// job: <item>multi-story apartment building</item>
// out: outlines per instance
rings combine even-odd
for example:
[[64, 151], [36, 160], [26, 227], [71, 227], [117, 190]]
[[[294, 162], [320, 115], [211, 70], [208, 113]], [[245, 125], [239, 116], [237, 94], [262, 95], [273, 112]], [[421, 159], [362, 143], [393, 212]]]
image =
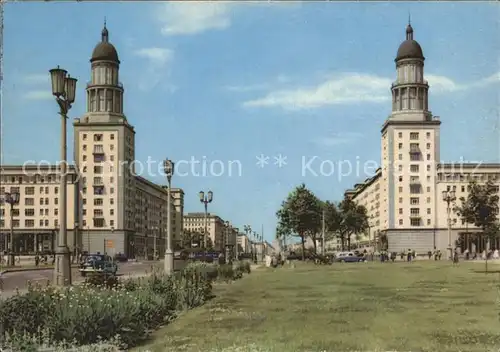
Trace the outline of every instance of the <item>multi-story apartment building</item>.
[[[406, 31], [406, 39], [399, 47], [395, 61], [397, 73], [396, 80], [392, 85], [392, 112], [381, 128], [381, 168], [377, 170], [374, 176], [355, 186], [353, 190], [347, 190], [345, 194], [368, 209], [370, 228], [368, 240], [386, 234], [390, 251], [403, 251], [410, 248], [422, 253], [436, 248], [445, 251], [459, 239], [467, 238], [466, 233], [478, 231], [453, 215], [451, 236], [448, 235], [447, 212], [447, 205], [442, 198], [442, 191], [454, 186], [457, 191], [457, 198], [467, 195], [467, 186], [470, 180], [484, 181], [490, 179], [500, 182], [500, 164], [469, 164], [465, 163], [445, 164], [440, 163], [440, 119], [432, 114], [429, 108], [429, 84], [424, 78], [424, 58], [422, 49], [418, 42], [413, 39], [413, 27], [408, 25]], [[474, 242], [470, 240], [460, 241], [463, 247], [482, 252], [486, 245], [478, 239]], [[499, 244], [490, 244], [498, 248]]]
[[[75, 167], [71, 170], [78, 170], [79, 182], [74, 181], [73, 187], [79, 192], [75, 195], [69, 190], [68, 201], [68, 232], [75, 226], [81, 235], [73, 246], [86, 251], [105, 251], [109, 253], [123, 253], [130, 257], [140, 254], [152, 254], [155, 246], [160, 255], [164, 253], [165, 238], [167, 231], [167, 189], [136, 175], [135, 144], [135, 132], [124, 113], [123, 104], [124, 85], [119, 81], [119, 69], [120, 63], [116, 49], [109, 41], [109, 32], [105, 26], [101, 34], [101, 42], [94, 48], [91, 59], [91, 78], [86, 87], [87, 98], [86, 105], [86, 113], [80, 118], [74, 119], [74, 153]], [[172, 211], [171, 227], [174, 240], [180, 239], [182, 227], [183, 199], [184, 193], [179, 189], [172, 189], [171, 207]], [[24, 178], [25, 171], [22, 167], [11, 168], [11, 177]], [[49, 209], [49, 224], [55, 232], [57, 218], [54, 214], [55, 209]], [[74, 225], [73, 214], [81, 209], [78, 226]], [[29, 227], [21, 228], [17, 231], [34, 233], [29, 220]], [[40, 193], [35, 193], [34, 203], [45, 197]], [[43, 177], [44, 171], [37, 166], [39, 177]], [[23, 200], [27, 194], [21, 193]], [[2, 233], [8, 230], [3, 227]], [[46, 176], [44, 182], [49, 182]]]
[[[224, 242], [226, 230], [226, 225], [224, 220], [218, 216], [209, 212], [206, 217], [206, 223], [207, 231], [208, 235], [211, 240], [215, 250], [222, 250], [224, 246]], [[205, 213], [201, 212], [195, 212], [191, 213], [184, 214], [183, 227], [184, 230], [193, 232], [204, 233], [205, 229]]]
[[238, 253], [242, 253], [246, 254], [251, 253], [252, 249], [251, 248], [250, 242], [251, 243], [247, 235], [245, 234], [240, 233], [237, 237], [237, 247]]
[[[20, 166], [5, 165], [1, 167], [0, 185], [0, 196], [3, 200], [5, 193], [19, 193], [19, 203], [13, 206], [13, 217], [10, 216], [10, 205], [0, 201], [0, 252], [10, 249], [10, 229], [12, 225], [14, 232], [14, 251], [20, 251], [31, 252], [47, 250], [52, 250], [57, 243], [56, 236], [59, 226], [58, 222], [59, 216], [59, 167], [51, 165], [30, 165]], [[68, 244], [72, 249], [78, 238], [78, 220], [81, 216], [81, 208], [74, 206], [67, 213]], [[67, 196], [68, 204], [77, 204], [78, 195], [80, 190], [80, 181], [78, 173], [74, 166], [69, 166], [67, 172], [68, 187]]]

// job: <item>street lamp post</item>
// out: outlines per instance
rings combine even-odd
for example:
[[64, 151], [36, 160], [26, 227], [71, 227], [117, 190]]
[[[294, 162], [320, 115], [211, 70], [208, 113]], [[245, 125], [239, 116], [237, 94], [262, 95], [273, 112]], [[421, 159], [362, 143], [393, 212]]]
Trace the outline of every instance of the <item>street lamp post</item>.
[[157, 238], [158, 228], [159, 227], [155, 226], [153, 228], [153, 237], [154, 241], [153, 246], [153, 256], [155, 257], [152, 259], [156, 261], [158, 256], [157, 255]]
[[452, 239], [451, 228], [451, 206], [450, 206], [456, 199], [456, 186], [453, 186], [452, 188], [442, 192], [442, 197], [444, 202], [445, 201], [447, 205], [447, 214], [448, 236], [448, 248], [450, 253], [450, 259], [453, 259]]
[[165, 252], [164, 267], [165, 273], [172, 274], [174, 270], [174, 254], [172, 246], [171, 219], [171, 182], [174, 171], [175, 163], [167, 158], [164, 162], [164, 169], [167, 179], [168, 184], [167, 193], [167, 240]]
[[257, 251], [257, 247], [258, 235], [255, 230], [254, 232], [253, 230], [254, 247], [255, 251], [254, 249], [255, 256], [254, 257], [254, 261], [255, 265], [257, 262], [257, 258], [258, 256]]
[[71, 280], [70, 252], [67, 243], [67, 185], [66, 181], [67, 167], [67, 123], [68, 113], [75, 100], [76, 85], [77, 79], [71, 77], [66, 71], [58, 67], [50, 70], [52, 89], [52, 93], [55, 97], [60, 109], [59, 113], [61, 116], [61, 150], [60, 173], [60, 189], [59, 204], [60, 230], [58, 238], [58, 245], [56, 251], [56, 260], [54, 274], [54, 283], [59, 286], [70, 285]]
[[[13, 221], [14, 211], [14, 206], [19, 203], [19, 197], [20, 197], [18, 192], [11, 192], [13, 193], [6, 192], [4, 198], [5, 202], [10, 205], [10, 248], [8, 258], [8, 266], [15, 266], [15, 262], [14, 241], [14, 225]], [[5, 238], [5, 249], [7, 250], [8, 246], [7, 242], [7, 238]]]
[[225, 224], [225, 236], [224, 245], [225, 257], [226, 263], [229, 263], [229, 254], [230, 256], [229, 249], [229, 243], [230, 227], [231, 226], [229, 221], [226, 221]]
[[200, 202], [204, 204], [204, 245], [205, 251], [206, 253], [207, 246], [208, 226], [208, 204], [212, 202], [213, 200], [213, 193], [212, 191], [208, 191], [206, 195], [205, 195], [204, 191], [199, 191], [199, 196]]

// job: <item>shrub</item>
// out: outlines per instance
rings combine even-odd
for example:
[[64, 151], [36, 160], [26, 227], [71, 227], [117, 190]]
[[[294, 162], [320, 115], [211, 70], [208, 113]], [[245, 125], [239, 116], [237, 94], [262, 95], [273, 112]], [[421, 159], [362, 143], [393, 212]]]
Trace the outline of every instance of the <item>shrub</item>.
[[218, 279], [225, 281], [231, 281], [234, 279], [235, 275], [235, 270], [234, 270], [232, 265], [230, 264], [224, 264], [218, 266]]
[[118, 278], [114, 275], [107, 274], [105, 273], [89, 273], [86, 277], [84, 283], [91, 286], [94, 286], [110, 288], [116, 287], [119, 283], [119, 282]]
[[[178, 276], [170, 276], [155, 271], [148, 277], [135, 280], [128, 280], [113, 286], [105, 285], [97, 278], [88, 278], [92, 282], [85, 285], [61, 288], [49, 287], [30, 287], [28, 293], [15, 295], [0, 302], [0, 320], [6, 333], [14, 337], [23, 336], [34, 337], [39, 333], [41, 327], [50, 340], [56, 342], [71, 342], [79, 346], [98, 342], [98, 338], [106, 340], [119, 336], [125, 346], [135, 346], [148, 335], [151, 330], [175, 317], [176, 310], [192, 308], [202, 304], [211, 297], [211, 281], [204, 263], [189, 264]], [[18, 347], [13, 350], [30, 350]], [[14, 342], [20, 339], [11, 338]]]

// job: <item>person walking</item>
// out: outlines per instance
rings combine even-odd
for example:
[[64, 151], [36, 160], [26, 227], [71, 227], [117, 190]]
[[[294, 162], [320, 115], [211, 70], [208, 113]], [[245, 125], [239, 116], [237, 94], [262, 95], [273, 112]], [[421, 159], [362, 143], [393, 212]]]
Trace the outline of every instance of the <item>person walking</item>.
[[458, 265], [459, 261], [458, 253], [458, 249], [456, 247], [453, 254], [453, 265]]
[[408, 249], [407, 258], [407, 262], [411, 262], [412, 260], [412, 253], [411, 249]]

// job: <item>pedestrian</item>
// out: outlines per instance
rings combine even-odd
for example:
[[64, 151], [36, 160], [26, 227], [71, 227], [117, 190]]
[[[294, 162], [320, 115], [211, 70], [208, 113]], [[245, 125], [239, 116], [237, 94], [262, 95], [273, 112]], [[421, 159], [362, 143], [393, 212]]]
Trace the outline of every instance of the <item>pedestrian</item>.
[[465, 260], [469, 260], [470, 256], [469, 249], [467, 249], [464, 251], [465, 259]]
[[408, 249], [407, 258], [407, 262], [411, 262], [412, 260], [412, 253], [411, 249]]
[[440, 250], [438, 250], [438, 260], [441, 260], [442, 254]]
[[453, 265], [457, 265], [459, 261], [458, 252], [457, 248], [456, 250], [455, 248], [453, 255]]
[[35, 258], [35, 266], [38, 267], [40, 262], [40, 258], [38, 253], [36, 253]]
[[428, 259], [430, 260], [432, 256], [432, 252], [429, 250], [427, 254], [428, 254]]

